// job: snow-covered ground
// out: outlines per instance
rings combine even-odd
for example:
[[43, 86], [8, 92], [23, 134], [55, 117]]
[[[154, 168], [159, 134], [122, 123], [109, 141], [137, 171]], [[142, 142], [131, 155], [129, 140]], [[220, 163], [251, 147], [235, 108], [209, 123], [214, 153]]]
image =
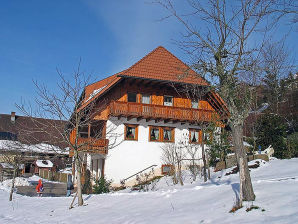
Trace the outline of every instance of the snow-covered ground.
[[149, 192], [137, 192], [129, 193], [126, 191], [101, 195], [96, 195], [84, 196], [86, 206], [80, 207], [76, 207], [70, 210], [68, 208], [73, 198], [43, 198], [14, 195], [14, 201], [8, 202], [8, 192], [0, 189], [0, 223], [89, 223], [87, 224], [96, 223], [126, 224], [137, 223], [160, 223], [164, 224], [171, 223], [181, 223], [185, 224], [198, 223], [281, 223], [298, 223], [298, 158], [287, 160], [272, 160], [268, 163], [263, 164], [258, 168], [251, 171], [256, 200], [254, 204], [261, 208], [247, 212], [244, 210], [252, 204], [247, 204], [241, 209], [233, 213], [229, 213], [235, 201], [235, 194], [239, 188], [238, 174], [234, 174], [227, 176], [223, 176], [227, 171], [218, 172], [212, 175], [212, 180], [205, 183], [198, 181], [191, 184], [189, 183], [184, 186], [168, 186], [169, 182], [162, 178], [158, 185], [158, 190]]

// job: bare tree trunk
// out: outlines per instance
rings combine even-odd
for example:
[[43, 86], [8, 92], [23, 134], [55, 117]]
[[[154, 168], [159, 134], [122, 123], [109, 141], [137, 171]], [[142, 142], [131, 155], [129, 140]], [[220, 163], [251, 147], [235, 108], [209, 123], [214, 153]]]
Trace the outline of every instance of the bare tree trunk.
[[15, 183], [15, 179], [17, 171], [17, 168], [14, 167], [13, 175], [12, 184], [10, 192], [9, 201], [12, 201], [13, 196], [13, 192]]
[[80, 164], [78, 152], [75, 149], [75, 163], [77, 174], [77, 185], [78, 201], [78, 206], [82, 206], [83, 204], [82, 190], [81, 177], [81, 166]]
[[244, 163], [243, 158], [240, 158], [239, 161], [240, 162], [239, 165], [240, 169], [239, 170], [240, 181], [239, 192], [239, 199], [237, 203], [237, 205], [239, 208], [242, 207], [243, 195], [243, 184], [245, 180], [245, 176], [243, 170], [244, 172]]
[[232, 126], [232, 133], [234, 142], [235, 152], [239, 169], [241, 171], [239, 172], [240, 178], [240, 184], [241, 188], [240, 191], [240, 195], [242, 195], [242, 199], [245, 201], [253, 201], [255, 200], [255, 196], [252, 185], [251, 180], [247, 159], [246, 153], [243, 144], [243, 126], [241, 125], [234, 125], [236, 126]]
[[207, 175], [206, 166], [206, 162], [205, 151], [203, 139], [201, 145], [202, 149], [202, 153], [203, 165], [203, 170], [204, 182], [208, 181], [207, 180]]
[[209, 158], [208, 154], [206, 154], [207, 165], [208, 173], [208, 179], [209, 181], [211, 177], [209, 176], [211, 176], [210, 171]]
[[178, 178], [181, 185], [182, 187], [184, 185], [182, 177], [182, 168], [181, 159], [179, 163], [178, 161]]

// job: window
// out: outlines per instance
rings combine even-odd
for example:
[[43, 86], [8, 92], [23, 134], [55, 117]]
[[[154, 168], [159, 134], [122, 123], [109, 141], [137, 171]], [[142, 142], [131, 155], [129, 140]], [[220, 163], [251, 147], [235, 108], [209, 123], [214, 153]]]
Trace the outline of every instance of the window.
[[150, 133], [149, 137], [149, 141], [167, 142], [174, 142], [174, 128], [166, 127], [154, 127], [150, 126], [149, 129], [149, 133]]
[[163, 164], [161, 168], [161, 173], [164, 175], [171, 175], [171, 174], [173, 170], [173, 166], [171, 166], [173, 165]]
[[163, 141], [166, 142], [173, 142], [174, 140], [174, 128], [170, 128], [164, 127], [163, 129], [162, 127], [163, 135]]
[[144, 95], [146, 94], [142, 95], [141, 103], [142, 102], [144, 104], [150, 104], [150, 95]]
[[137, 102], [137, 94], [135, 93], [128, 93], [127, 96], [128, 102]]
[[13, 141], [17, 140], [17, 134], [16, 134], [9, 132], [0, 132], [0, 140], [15, 140]]
[[198, 109], [198, 101], [192, 100], [192, 108], [197, 109]]
[[138, 127], [137, 125], [125, 124], [125, 140], [138, 140]]
[[150, 132], [150, 141], [160, 141], [160, 128], [158, 127], [151, 127], [149, 128]]
[[190, 143], [201, 143], [202, 141], [202, 132], [201, 130], [191, 129], [189, 131], [189, 139]]
[[173, 106], [173, 97], [171, 96], [164, 96], [164, 105], [167, 106]]
[[84, 138], [88, 138], [88, 126], [80, 126], [78, 132], [79, 130], [79, 137]]

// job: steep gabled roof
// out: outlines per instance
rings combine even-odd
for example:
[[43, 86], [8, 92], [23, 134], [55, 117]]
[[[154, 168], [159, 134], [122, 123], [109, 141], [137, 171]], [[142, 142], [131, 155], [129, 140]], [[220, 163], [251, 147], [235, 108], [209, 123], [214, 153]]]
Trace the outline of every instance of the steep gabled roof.
[[84, 108], [91, 102], [107, 91], [115, 84], [123, 78], [119, 77], [118, 76], [119, 73], [117, 73], [107, 78], [94, 83], [85, 87], [85, 97], [83, 100], [81, 108], [78, 110], [80, 110]]
[[129, 68], [121, 72], [115, 74], [107, 78], [92, 84], [85, 87], [85, 97], [83, 101], [81, 109], [87, 106], [91, 102], [109, 90], [113, 86], [117, 83], [124, 77], [128, 77], [149, 79], [165, 81], [177, 83], [183, 83], [199, 85], [205, 86], [209, 85], [207, 81], [201, 77], [194, 71], [188, 66], [175, 56], [163, 47], [161, 45], [140, 60]]
[[137, 77], [141, 78], [161, 80], [172, 82], [186, 83], [206, 86], [209, 85], [207, 82], [188, 66], [175, 56], [163, 47], [160, 46], [154, 50], [140, 60], [125, 71], [121, 73], [121, 76]]

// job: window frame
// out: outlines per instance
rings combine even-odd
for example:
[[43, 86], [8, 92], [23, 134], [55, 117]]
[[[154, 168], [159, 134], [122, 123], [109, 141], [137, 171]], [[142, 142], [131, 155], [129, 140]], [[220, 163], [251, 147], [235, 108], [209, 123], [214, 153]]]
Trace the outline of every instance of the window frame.
[[[152, 142], [161, 142], [161, 134], [160, 127], [156, 126], [149, 126], [149, 141]], [[159, 136], [157, 140], [152, 140], [151, 137], [151, 133], [152, 129], [158, 129], [159, 133]]]
[[[192, 144], [202, 144], [202, 130], [200, 129], [196, 129], [190, 128], [189, 131], [189, 143]], [[191, 138], [191, 132], [197, 132], [198, 134], [198, 140], [197, 142], [193, 142]]]
[[[162, 164], [161, 169], [161, 174], [164, 175], [170, 175], [171, 173], [172, 171], [173, 173], [174, 168], [173, 170], [173, 165], [169, 164]], [[165, 167], [170, 167], [170, 171], [168, 172], [164, 172], [163, 169]]]
[[[163, 106], [172, 106], [173, 108], [174, 104], [174, 97], [170, 95], [164, 95], [163, 98]], [[165, 105], [165, 99], [166, 97], [171, 98], [172, 98], [172, 105]]]
[[[161, 127], [162, 131], [162, 137], [161, 141], [164, 142], [174, 142], [175, 140], [175, 128], [173, 127]], [[170, 130], [171, 134], [171, 138], [172, 136], [171, 140], [165, 140], [164, 137], [164, 130]]]
[[[140, 103], [143, 104], [148, 105], [152, 104], [152, 99], [151, 94], [141, 93], [140, 96]], [[149, 96], [149, 103], [148, 104], [144, 103], [143, 102], [142, 100], [144, 95], [147, 96]]]
[[[138, 141], [138, 126], [140, 125], [134, 124], [124, 124], [124, 140], [134, 141]], [[131, 139], [126, 137], [127, 131], [127, 127], [130, 127], [135, 128], [135, 135], [134, 139]]]
[[[130, 103], [138, 103], [138, 93], [134, 92], [127, 92], [127, 102]], [[134, 102], [129, 101], [129, 94], [135, 94], [136, 96], [136, 101]]]
[[[199, 100], [191, 100], [191, 108], [194, 109], [199, 109]], [[197, 107], [193, 107], [193, 103], [197, 103]]]
[[[174, 127], [160, 126], [149, 126], [149, 142], [175, 142], [175, 129]], [[152, 129], [158, 129], [159, 131], [159, 138], [156, 140], [152, 140], [151, 137], [151, 133]], [[164, 130], [170, 130], [171, 132], [171, 138], [172, 136], [171, 140], [165, 140], [164, 137]]]
[[[84, 126], [79, 126], [78, 130], [78, 134], [79, 138], [84, 138], [85, 139], [89, 138], [89, 129], [88, 125], [82, 125]], [[83, 131], [81, 130], [86, 128], [87, 129], [87, 133], [86, 131]], [[87, 136], [86, 137], [82, 136], [82, 134]]]

